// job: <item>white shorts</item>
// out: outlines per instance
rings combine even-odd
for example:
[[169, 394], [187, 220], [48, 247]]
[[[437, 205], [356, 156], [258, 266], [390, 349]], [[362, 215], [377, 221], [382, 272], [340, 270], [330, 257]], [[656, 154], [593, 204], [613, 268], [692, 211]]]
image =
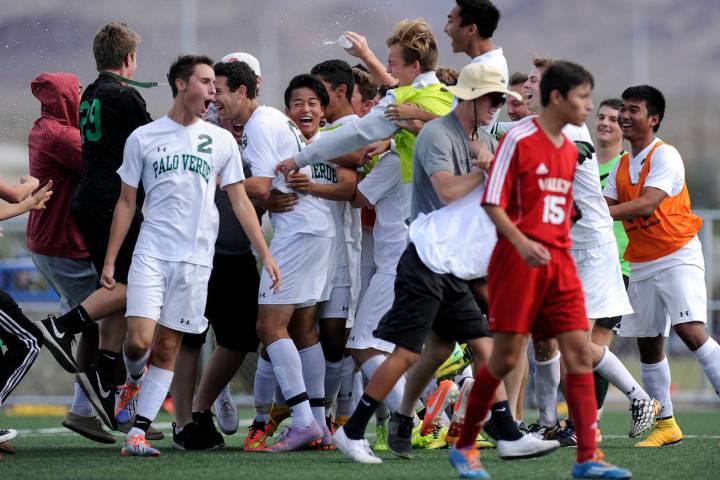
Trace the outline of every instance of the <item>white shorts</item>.
[[633, 312], [623, 280], [616, 243], [610, 242], [596, 247], [585, 249], [570, 249], [570, 253], [575, 261], [577, 272], [582, 284], [585, 301], [587, 319], [610, 318], [629, 314]]
[[271, 243], [270, 248], [271, 253], [281, 271], [282, 279], [280, 289], [277, 293], [273, 292], [271, 279], [264, 268], [261, 275], [258, 298], [258, 304], [272, 304], [289, 305], [310, 304], [328, 299], [323, 297], [328, 279], [328, 266], [333, 250], [333, 238], [300, 233], [287, 237], [274, 238]]
[[381, 319], [391, 308], [394, 300], [394, 284], [396, 275], [377, 272], [372, 278], [365, 294], [359, 305], [356, 317], [346, 347], [361, 350], [372, 348], [389, 353], [395, 349], [395, 344], [376, 338], [373, 334]]
[[343, 318], [347, 320], [350, 306], [350, 286], [337, 286], [332, 289], [329, 300], [322, 304], [319, 309], [319, 318]]
[[693, 321], [707, 323], [707, 306], [704, 270], [694, 265], [678, 265], [663, 270], [648, 278], [637, 281], [630, 280], [628, 294], [635, 313], [623, 316], [620, 327], [620, 335], [627, 337], [655, 337], [660, 335], [667, 337], [672, 326]]
[[133, 255], [128, 277], [126, 317], [137, 317], [148, 318], [170, 329], [187, 333], [201, 333], [207, 329], [208, 323], [204, 315], [207, 297], [207, 287], [212, 269], [211, 267], [179, 261], [166, 261], [146, 255]]

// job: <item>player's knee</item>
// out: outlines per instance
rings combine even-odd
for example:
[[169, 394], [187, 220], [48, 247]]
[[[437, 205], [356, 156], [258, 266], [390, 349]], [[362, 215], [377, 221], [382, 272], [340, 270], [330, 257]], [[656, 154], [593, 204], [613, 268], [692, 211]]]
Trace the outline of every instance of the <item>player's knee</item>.
[[674, 327], [677, 334], [691, 351], [694, 351], [701, 347], [707, 340], [708, 336], [705, 329], [705, 325], [701, 322], [690, 322], [686, 323], [680, 324]]
[[538, 341], [533, 341], [533, 345], [535, 354], [535, 359], [542, 362], [547, 361], [555, 357], [557, 353], [557, 345], [555, 341], [551, 340], [542, 340]]
[[393, 362], [402, 366], [406, 370], [412, 366], [418, 361], [420, 356], [417, 354], [408, 350], [401, 348], [396, 348], [391, 354], [388, 359]]

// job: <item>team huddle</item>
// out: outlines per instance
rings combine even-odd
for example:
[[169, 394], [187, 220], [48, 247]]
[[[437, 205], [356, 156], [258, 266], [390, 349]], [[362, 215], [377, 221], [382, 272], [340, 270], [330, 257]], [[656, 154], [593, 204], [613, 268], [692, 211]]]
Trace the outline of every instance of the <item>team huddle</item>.
[[[496, 448], [498, 457], [509, 460], [544, 456], [561, 447], [578, 447], [572, 478], [631, 478], [632, 472], [605, 462], [599, 449], [602, 406], [610, 383], [627, 396], [631, 439], [650, 432], [636, 447], [659, 447], [683, 440], [670, 397], [670, 369], [662, 347], [672, 328], [694, 354], [716, 392], [720, 392], [720, 346], [705, 332], [707, 307], [702, 249], [697, 234], [703, 221], [692, 213], [680, 152], [656, 136], [666, 109], [662, 92], [649, 85], [631, 86], [596, 109], [595, 142], [585, 123], [593, 111], [594, 76], [577, 63], [534, 57], [529, 72], [509, 74], [504, 51], [492, 42], [501, 14], [489, 0], [456, 0], [444, 26], [454, 52], [471, 58], [460, 72], [439, 65], [435, 34], [424, 20], [401, 20], [387, 39], [387, 66], [376, 57], [361, 34], [345, 32], [342, 45], [361, 62], [354, 67], [342, 59], [324, 60], [288, 81], [283, 111], [260, 103], [263, 76], [258, 59], [245, 52], [230, 53], [217, 62], [204, 55], [181, 55], [167, 73], [173, 100], [167, 115], [152, 121], [138, 89], [158, 85], [134, 80], [140, 36], [123, 23], [112, 22], [97, 33], [92, 47], [99, 75], [84, 91], [72, 73], [43, 73], [31, 85], [44, 113], [30, 132], [30, 173], [19, 186], [0, 182], [4, 219], [31, 210], [26, 237], [34, 263], [61, 297], [61, 314], [33, 324], [6, 293], [0, 292], [0, 337], [8, 349], [0, 361], [0, 404], [23, 378], [43, 344], [76, 380], [74, 402], [62, 425], [94, 441], [116, 443], [108, 429], [126, 432], [120, 456], [159, 457], [151, 442], [165, 436], [151, 425], [170, 392], [175, 408], [172, 446], [180, 450], [214, 450], [239, 428], [228, 384], [248, 354], [260, 351], [254, 382], [255, 417], [243, 444], [243, 451], [283, 453], [301, 449], [338, 450], [357, 463], [379, 464], [378, 450], [409, 458], [413, 448], [449, 448], [449, 459], [461, 478], [490, 478], [480, 462], [480, 448]], [[608, 347], [616, 334], [638, 338], [642, 386]], [[537, 422], [525, 424], [523, 398], [528, 376], [528, 342], [534, 355]], [[201, 375], [197, 366], [210, 325], [217, 344]], [[568, 419], [557, 418], [559, 387], [569, 407]], [[364, 435], [374, 416], [376, 441], [370, 446]], [[262, 218], [269, 218], [273, 237], [268, 241], [261, 230]], [[0, 429], [0, 444], [17, 433]], [[504, 104], [511, 122], [497, 121]]]

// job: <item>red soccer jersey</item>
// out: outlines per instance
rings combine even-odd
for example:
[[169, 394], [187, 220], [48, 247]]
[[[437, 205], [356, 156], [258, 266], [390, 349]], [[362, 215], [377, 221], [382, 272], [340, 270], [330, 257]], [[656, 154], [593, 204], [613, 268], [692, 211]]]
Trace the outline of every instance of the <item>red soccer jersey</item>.
[[509, 217], [526, 236], [549, 247], [560, 248], [568, 248], [572, 245], [569, 234], [571, 217], [573, 210], [572, 184], [576, 168], [577, 150], [573, 142], [566, 138], [561, 147], [556, 147], [538, 125], [536, 118], [529, 118], [510, 130], [500, 142], [482, 200], [483, 204], [497, 205], [505, 209]]

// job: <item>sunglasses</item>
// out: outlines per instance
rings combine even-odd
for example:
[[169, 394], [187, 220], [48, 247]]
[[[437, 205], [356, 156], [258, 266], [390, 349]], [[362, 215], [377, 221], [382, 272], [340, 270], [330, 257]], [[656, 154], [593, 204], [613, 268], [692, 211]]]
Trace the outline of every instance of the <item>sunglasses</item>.
[[499, 92], [493, 92], [486, 95], [489, 99], [492, 107], [495, 108], [503, 106], [507, 100], [504, 94]]

